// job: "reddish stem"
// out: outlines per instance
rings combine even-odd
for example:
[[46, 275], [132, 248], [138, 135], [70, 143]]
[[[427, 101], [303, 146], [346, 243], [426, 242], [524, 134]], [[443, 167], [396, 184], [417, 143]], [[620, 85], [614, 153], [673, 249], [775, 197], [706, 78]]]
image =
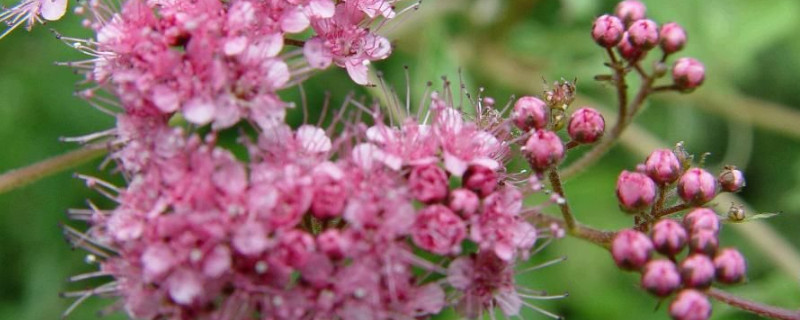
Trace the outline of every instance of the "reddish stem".
[[741, 298], [716, 288], [710, 288], [706, 293], [711, 297], [719, 301], [740, 309], [765, 317], [784, 320], [800, 320], [800, 311], [796, 310], [790, 310], [763, 304]]

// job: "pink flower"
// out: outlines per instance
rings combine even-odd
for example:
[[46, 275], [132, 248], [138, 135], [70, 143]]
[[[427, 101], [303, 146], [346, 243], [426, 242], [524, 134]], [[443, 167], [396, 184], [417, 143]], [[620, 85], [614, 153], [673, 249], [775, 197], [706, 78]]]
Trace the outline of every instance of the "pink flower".
[[30, 31], [35, 23], [44, 23], [42, 19], [50, 21], [59, 20], [66, 13], [67, 5], [67, 0], [23, 0], [22, 2], [8, 9], [4, 9], [0, 13], [0, 24], [7, 24], [8, 28], [4, 32], [0, 33], [0, 40], [19, 26], [24, 24], [26, 29]]
[[440, 167], [432, 165], [424, 165], [414, 166], [411, 170], [408, 180], [410, 190], [413, 196], [418, 200], [424, 203], [431, 203], [440, 202], [446, 199], [448, 191], [448, 178], [446, 173]]
[[466, 236], [466, 225], [460, 218], [446, 207], [438, 204], [428, 206], [420, 211], [410, 233], [415, 244], [421, 248], [440, 255], [455, 254], [461, 252], [461, 242]]

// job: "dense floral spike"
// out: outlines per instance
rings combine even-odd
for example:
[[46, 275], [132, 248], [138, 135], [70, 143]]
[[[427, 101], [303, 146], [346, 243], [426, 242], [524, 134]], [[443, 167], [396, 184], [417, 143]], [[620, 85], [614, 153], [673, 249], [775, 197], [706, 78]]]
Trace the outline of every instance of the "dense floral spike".
[[711, 304], [706, 296], [699, 291], [692, 289], [683, 289], [677, 296], [669, 306], [669, 312], [672, 318], [676, 320], [706, 320], [710, 318], [712, 310]]
[[653, 294], [660, 297], [666, 297], [676, 290], [681, 286], [681, 277], [676, 266], [672, 261], [662, 259], [660, 260], [652, 260], [646, 264], [642, 273], [641, 286]]
[[741, 190], [745, 185], [745, 181], [744, 174], [739, 170], [732, 166], [726, 166], [724, 170], [720, 174], [718, 178], [718, 182], [719, 182], [722, 190], [728, 192], [737, 192]]
[[593, 143], [599, 140], [603, 135], [605, 128], [605, 122], [602, 114], [593, 108], [584, 107], [577, 110], [572, 114], [568, 127], [568, 133], [572, 140], [581, 143]]
[[617, 183], [616, 192], [621, 208], [629, 212], [637, 212], [649, 207], [653, 204], [656, 196], [656, 185], [648, 176], [642, 173], [624, 170], [618, 178]]
[[611, 252], [615, 262], [621, 268], [627, 270], [637, 270], [643, 267], [650, 259], [651, 254], [653, 250], [653, 245], [649, 238], [643, 233], [630, 229], [626, 229], [617, 233], [612, 241]]
[[672, 70], [672, 77], [675, 85], [684, 90], [691, 90], [701, 85], [705, 78], [705, 68], [703, 64], [697, 60], [692, 58], [679, 58], [674, 64]]
[[623, 32], [625, 31], [625, 27], [620, 19], [614, 16], [608, 15], [602, 15], [595, 20], [592, 30], [592, 38], [601, 46], [608, 48], [616, 46], [622, 39]]
[[680, 175], [681, 165], [676, 155], [670, 149], [659, 149], [652, 152], [645, 161], [645, 171], [649, 177], [653, 179], [657, 183], [661, 185], [669, 184], [677, 180]]
[[681, 177], [677, 187], [678, 195], [687, 203], [698, 205], [711, 201], [716, 195], [716, 181], [715, 177], [705, 170], [698, 168], [693, 168], [686, 171]]
[[669, 54], [674, 53], [681, 50], [684, 46], [687, 40], [686, 34], [683, 28], [678, 24], [674, 22], [670, 22], [663, 25], [661, 27], [659, 35], [660, 41], [660, 46], [665, 54]]
[[746, 270], [746, 263], [744, 258], [738, 250], [731, 248], [727, 248], [720, 251], [716, 256], [713, 261], [716, 271], [716, 279], [720, 282], [728, 284], [740, 282], [745, 278]]

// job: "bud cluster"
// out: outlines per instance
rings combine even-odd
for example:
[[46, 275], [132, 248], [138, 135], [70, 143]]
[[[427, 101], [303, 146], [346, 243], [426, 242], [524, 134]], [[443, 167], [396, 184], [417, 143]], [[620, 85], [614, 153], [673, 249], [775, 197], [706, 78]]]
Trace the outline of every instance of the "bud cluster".
[[[617, 52], [629, 63], [634, 64], [644, 59], [646, 54], [657, 47], [661, 49], [663, 57], [659, 63], [663, 63], [669, 55], [673, 54], [683, 49], [687, 41], [686, 31], [677, 23], [673, 22], [666, 23], [660, 26], [654, 21], [647, 18], [646, 13], [646, 6], [638, 0], [626, 0], [619, 3], [616, 7], [614, 15], [605, 14], [595, 19], [591, 34], [593, 39], [601, 46], [608, 49], [616, 48]], [[672, 69], [673, 86], [679, 90], [688, 91], [698, 87], [704, 81], [705, 71], [703, 64], [692, 58], [681, 58], [674, 62]]]
[[[615, 262], [621, 269], [641, 272], [641, 287], [659, 298], [665, 298], [677, 293], [669, 309], [670, 314], [675, 320], [694, 319], [709, 319], [711, 312], [711, 306], [707, 297], [701, 292], [711, 285], [714, 280], [723, 284], [731, 284], [744, 281], [746, 269], [745, 260], [738, 250], [732, 248], [718, 249], [719, 220], [714, 212], [705, 208], [697, 208], [685, 216], [682, 223], [669, 219], [662, 219], [654, 225], [649, 235], [636, 230], [628, 229], [618, 232], [612, 241], [611, 252]], [[654, 258], [655, 253], [661, 253], [665, 258]], [[684, 256], [680, 255], [687, 247], [689, 252]]]

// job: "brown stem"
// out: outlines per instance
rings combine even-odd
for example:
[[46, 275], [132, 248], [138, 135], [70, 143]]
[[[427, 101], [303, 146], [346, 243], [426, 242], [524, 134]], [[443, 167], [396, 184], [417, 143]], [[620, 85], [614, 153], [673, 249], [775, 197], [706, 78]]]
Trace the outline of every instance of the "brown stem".
[[563, 200], [559, 202], [559, 206], [567, 228], [568, 232], [573, 233], [576, 229], [577, 222], [572, 214], [568, 203], [566, 200], [566, 195], [563, 188], [557, 169], [553, 168], [549, 173], [549, 179], [554, 192], [558, 194]]
[[657, 86], [651, 89], [651, 92], [655, 92], [672, 91], [681, 91], [681, 88], [678, 86], [674, 84], [670, 85], [667, 85]]
[[19, 188], [43, 178], [51, 175], [74, 167], [92, 160], [102, 155], [106, 154], [108, 150], [104, 147], [92, 146], [88, 146], [83, 148], [71, 151], [61, 155], [32, 164], [28, 166], [3, 173], [0, 177], [0, 194]]
[[304, 41], [300, 40], [292, 39], [288, 38], [284, 38], [284, 44], [299, 47], [303, 47], [305, 43]]
[[565, 144], [567, 145], [565, 146], [566, 150], [569, 150], [574, 148], [580, 145], [580, 143], [573, 140], [571, 140]]
[[711, 297], [719, 301], [740, 309], [765, 317], [784, 320], [800, 320], [800, 312], [796, 310], [790, 310], [763, 304], [745, 299], [715, 288], [710, 288], [706, 293]]
[[650, 213], [650, 216], [655, 217], [657, 213], [658, 212], [662, 209], [666, 198], [667, 192], [667, 186], [660, 186], [659, 188], [659, 192], [657, 200]]
[[652, 216], [654, 219], [658, 219], [665, 216], [682, 211], [691, 207], [689, 204], [683, 203], [655, 212]]
[[[569, 233], [571, 235], [584, 240], [605, 248], [608, 249], [613, 238], [616, 232], [599, 230], [591, 227], [578, 224], [575, 224], [573, 231]], [[523, 212], [522, 216], [529, 216], [530, 220], [538, 224], [548, 225], [554, 223], [558, 224], [561, 227], [567, 229], [565, 220], [538, 212]]]

